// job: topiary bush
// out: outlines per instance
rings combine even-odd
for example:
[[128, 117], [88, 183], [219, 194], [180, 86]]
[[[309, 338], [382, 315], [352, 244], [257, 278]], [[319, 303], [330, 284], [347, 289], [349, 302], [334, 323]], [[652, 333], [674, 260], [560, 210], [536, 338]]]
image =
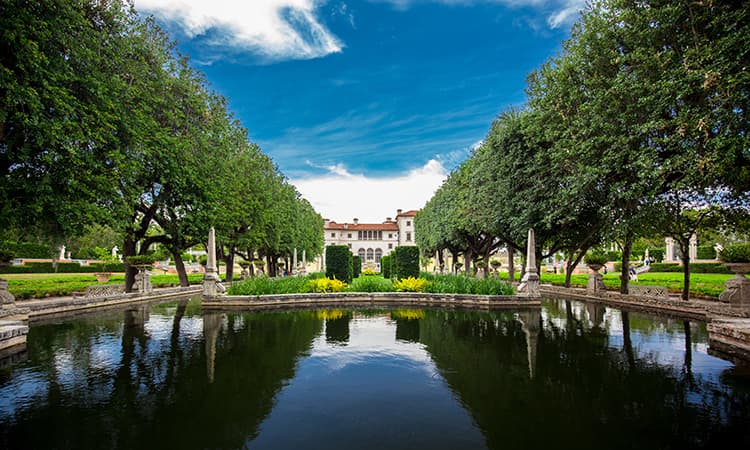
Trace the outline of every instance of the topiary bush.
[[126, 257], [127, 261], [130, 266], [149, 265], [153, 264], [155, 261], [155, 257], [152, 255], [135, 255]]
[[357, 255], [352, 255], [352, 277], [353, 279], [359, 277], [361, 273], [362, 262], [360, 257]]
[[389, 254], [388, 256], [383, 256], [380, 263], [381, 265], [381, 273], [383, 277], [387, 279], [391, 278], [392, 272], [392, 258]]
[[348, 246], [336, 245], [326, 246], [325, 252], [326, 260], [326, 277], [331, 278], [335, 278], [346, 283], [350, 283], [353, 277], [353, 267], [352, 258], [353, 256]]
[[395, 248], [391, 255], [393, 259], [392, 266], [392, 277], [394, 278], [401, 279], [410, 277], [417, 278], [420, 272], [419, 267], [419, 249], [415, 246], [400, 246]]

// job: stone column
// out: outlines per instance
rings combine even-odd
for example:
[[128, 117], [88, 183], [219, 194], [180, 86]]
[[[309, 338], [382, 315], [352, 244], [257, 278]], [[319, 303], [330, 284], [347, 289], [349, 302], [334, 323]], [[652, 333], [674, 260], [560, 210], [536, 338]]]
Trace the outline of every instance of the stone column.
[[598, 267], [595, 271], [593, 267], [589, 266], [590, 270], [587, 286], [587, 292], [594, 295], [600, 295], [606, 293], [606, 288], [603, 282], [603, 276], [598, 272], [599, 268]]
[[209, 232], [206, 267], [203, 280], [203, 291], [202, 296], [208, 299], [217, 297], [218, 294], [226, 292], [221, 282], [216, 262], [216, 254], [215, 231], [213, 227], [212, 227]]
[[523, 294], [528, 297], [535, 298], [540, 298], [540, 279], [536, 267], [535, 244], [534, 231], [530, 228], [528, 232], [527, 246], [526, 269], [520, 284], [518, 288], [518, 292]]
[[292, 275], [297, 275], [297, 262], [298, 264], [297, 257], [297, 250], [298, 249], [294, 248], [293, 253], [292, 266], [291, 271], [290, 271]]
[[303, 249], [302, 254], [302, 272], [306, 274], [306, 250]]
[[690, 238], [689, 245], [689, 257], [690, 261], [694, 261], [697, 260], [697, 247], [698, 243], [697, 240], [697, 236], [694, 232]]
[[674, 245], [674, 239], [668, 236], [665, 240], [666, 249], [665, 262], [671, 262], [675, 260]]

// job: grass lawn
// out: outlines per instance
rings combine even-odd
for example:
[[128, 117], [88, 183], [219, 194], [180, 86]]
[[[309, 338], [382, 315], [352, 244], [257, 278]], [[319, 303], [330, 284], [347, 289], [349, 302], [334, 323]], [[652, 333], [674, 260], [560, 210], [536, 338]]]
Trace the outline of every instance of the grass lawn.
[[[725, 282], [735, 276], [727, 274], [715, 274], [691, 273], [691, 281], [690, 292], [692, 296], [717, 297], [724, 291]], [[681, 293], [683, 288], [683, 274], [674, 272], [646, 272], [638, 275], [638, 282], [630, 282], [634, 284], [666, 286], [670, 292]], [[566, 278], [563, 274], [556, 274], [542, 273], [540, 282], [563, 286]], [[604, 283], [609, 290], [619, 290], [620, 284], [619, 273], [608, 273], [604, 278]], [[571, 278], [571, 285], [575, 287], [587, 287], [588, 274], [574, 274]], [[507, 273], [500, 272], [500, 278], [507, 278]]]
[[[51, 296], [68, 296], [74, 293], [83, 293], [88, 285], [100, 284], [93, 273], [64, 273], [60, 274], [4, 274], [0, 277], [7, 280], [9, 291], [18, 299], [41, 298]], [[152, 274], [151, 279], [154, 287], [176, 286], [180, 283], [177, 274]], [[125, 273], [114, 273], [106, 284], [124, 284]], [[200, 283], [203, 274], [188, 274], [188, 278], [191, 284]]]

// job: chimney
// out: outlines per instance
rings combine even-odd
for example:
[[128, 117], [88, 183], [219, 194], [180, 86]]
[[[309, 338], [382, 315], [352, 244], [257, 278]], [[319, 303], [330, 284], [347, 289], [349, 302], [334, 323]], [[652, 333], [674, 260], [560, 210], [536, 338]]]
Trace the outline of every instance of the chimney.
[[397, 209], [397, 216], [401, 214], [402, 213], [402, 209]]
[[386, 222], [391, 222], [392, 220], [392, 218], [391, 217], [387, 217], [386, 220]]
[[353, 218], [353, 222], [356, 226], [358, 223], [358, 218]]

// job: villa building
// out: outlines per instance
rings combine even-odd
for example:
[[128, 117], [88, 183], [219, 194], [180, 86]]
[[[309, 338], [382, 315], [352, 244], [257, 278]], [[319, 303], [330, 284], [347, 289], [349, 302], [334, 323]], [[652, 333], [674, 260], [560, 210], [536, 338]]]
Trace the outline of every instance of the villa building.
[[388, 255], [396, 246], [415, 246], [414, 219], [417, 211], [413, 210], [404, 212], [398, 208], [395, 220], [389, 216], [383, 223], [360, 223], [358, 219], [354, 218], [352, 223], [339, 223], [325, 219], [324, 227], [324, 245], [346, 245], [351, 249], [352, 253], [359, 256], [362, 262], [362, 267], [369, 267], [379, 271], [381, 257]]

